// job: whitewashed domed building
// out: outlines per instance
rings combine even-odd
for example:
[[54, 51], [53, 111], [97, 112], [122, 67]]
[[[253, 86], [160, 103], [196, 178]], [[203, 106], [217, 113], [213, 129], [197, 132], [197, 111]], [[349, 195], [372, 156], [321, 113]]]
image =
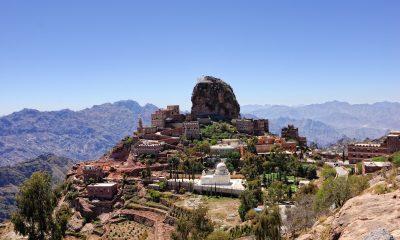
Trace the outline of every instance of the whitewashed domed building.
[[217, 164], [217, 165], [214, 173], [206, 173], [204, 170], [200, 180], [200, 185], [230, 185], [231, 183], [230, 178], [230, 174], [224, 162], [221, 162]]

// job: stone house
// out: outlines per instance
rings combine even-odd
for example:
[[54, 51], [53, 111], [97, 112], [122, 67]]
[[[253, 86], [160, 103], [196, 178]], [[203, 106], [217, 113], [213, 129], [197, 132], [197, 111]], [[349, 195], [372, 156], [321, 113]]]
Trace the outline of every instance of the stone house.
[[110, 183], [101, 183], [91, 184], [87, 186], [87, 190], [89, 198], [91, 199], [110, 200], [114, 198], [114, 197], [118, 192], [118, 184], [113, 182], [108, 182]]

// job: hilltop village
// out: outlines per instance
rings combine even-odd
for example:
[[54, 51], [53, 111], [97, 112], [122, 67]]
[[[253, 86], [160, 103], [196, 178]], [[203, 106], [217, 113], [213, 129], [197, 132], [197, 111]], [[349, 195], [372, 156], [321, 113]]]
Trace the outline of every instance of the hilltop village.
[[[267, 229], [266, 224], [280, 236], [293, 240], [312, 228], [321, 216], [330, 216], [349, 199], [357, 196], [370, 186], [369, 180], [385, 171], [397, 170], [400, 160], [396, 152], [400, 151], [400, 132], [392, 132], [378, 142], [372, 143], [352, 143], [343, 148], [319, 149], [307, 143], [307, 139], [299, 134], [299, 129], [292, 125], [283, 128], [280, 135], [270, 134], [268, 119], [249, 119], [240, 116], [240, 106], [231, 87], [219, 78], [206, 76], [199, 79], [193, 91], [191, 113], [183, 114], [178, 105], [170, 105], [151, 114], [151, 125], [145, 126], [141, 118], [136, 131], [123, 139], [113, 148], [98, 160], [76, 164], [68, 173], [64, 186], [64, 194], [58, 205], [68, 205], [72, 210], [66, 234], [66, 239], [185, 239], [196, 234], [201, 237], [192, 239], [278, 239], [257, 236], [268, 236], [261, 229]], [[342, 226], [316, 231], [306, 235], [301, 239], [332, 239], [319, 237], [345, 232], [347, 226]], [[209, 228], [197, 230], [185, 229], [193, 223], [190, 216], [196, 216], [204, 211]], [[384, 226], [391, 233], [392, 227], [399, 223], [398, 219]], [[367, 229], [358, 236], [366, 236], [372, 229]], [[338, 201], [334, 191], [343, 191]], [[280, 216], [272, 223], [271, 216]], [[393, 182], [385, 191], [394, 187]]]

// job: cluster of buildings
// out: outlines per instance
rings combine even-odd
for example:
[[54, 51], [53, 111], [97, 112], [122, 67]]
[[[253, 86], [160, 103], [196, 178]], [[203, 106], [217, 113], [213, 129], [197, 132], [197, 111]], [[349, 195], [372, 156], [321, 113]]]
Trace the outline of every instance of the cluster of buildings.
[[391, 131], [380, 143], [355, 143], [347, 145], [347, 149], [348, 159], [350, 164], [355, 164], [364, 160], [387, 155], [392, 154], [400, 150], [400, 131]]
[[236, 128], [239, 133], [243, 133], [251, 135], [262, 136], [267, 133], [269, 132], [269, 123], [267, 119], [246, 119], [242, 118], [244, 119], [236, 119], [232, 120], [232, 123]]
[[278, 148], [279, 148], [285, 151], [290, 154], [295, 153], [297, 150], [297, 142], [293, 140], [291, 140], [287, 141], [287, 140], [281, 137], [273, 135], [267, 135], [265, 136], [260, 136], [258, 137], [258, 141], [255, 147], [256, 147], [257, 154], [262, 155], [268, 155], [273, 149]]
[[168, 105], [166, 109], [159, 109], [151, 114], [151, 126], [143, 126], [142, 120], [140, 118], [137, 131], [133, 137], [135, 142], [132, 150], [135, 155], [140, 156], [138, 155], [148, 154], [158, 156], [163, 155], [164, 150], [178, 149], [178, 145], [182, 137], [192, 140], [201, 138], [199, 121], [191, 121], [191, 116], [182, 114], [181, 115], [179, 105]]

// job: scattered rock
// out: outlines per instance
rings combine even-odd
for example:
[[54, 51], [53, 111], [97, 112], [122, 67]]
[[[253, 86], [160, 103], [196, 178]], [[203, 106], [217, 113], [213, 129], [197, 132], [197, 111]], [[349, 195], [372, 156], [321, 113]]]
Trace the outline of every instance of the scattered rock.
[[114, 206], [115, 209], [119, 209], [123, 207], [123, 203], [119, 202], [117, 202]]
[[80, 215], [79, 212], [77, 212], [73, 214], [69, 220], [67, 226], [70, 231], [74, 232], [78, 232], [83, 228], [84, 222], [84, 221]]
[[365, 236], [363, 240], [395, 240], [395, 239], [387, 230], [383, 228], [380, 228], [370, 232], [367, 236]]

